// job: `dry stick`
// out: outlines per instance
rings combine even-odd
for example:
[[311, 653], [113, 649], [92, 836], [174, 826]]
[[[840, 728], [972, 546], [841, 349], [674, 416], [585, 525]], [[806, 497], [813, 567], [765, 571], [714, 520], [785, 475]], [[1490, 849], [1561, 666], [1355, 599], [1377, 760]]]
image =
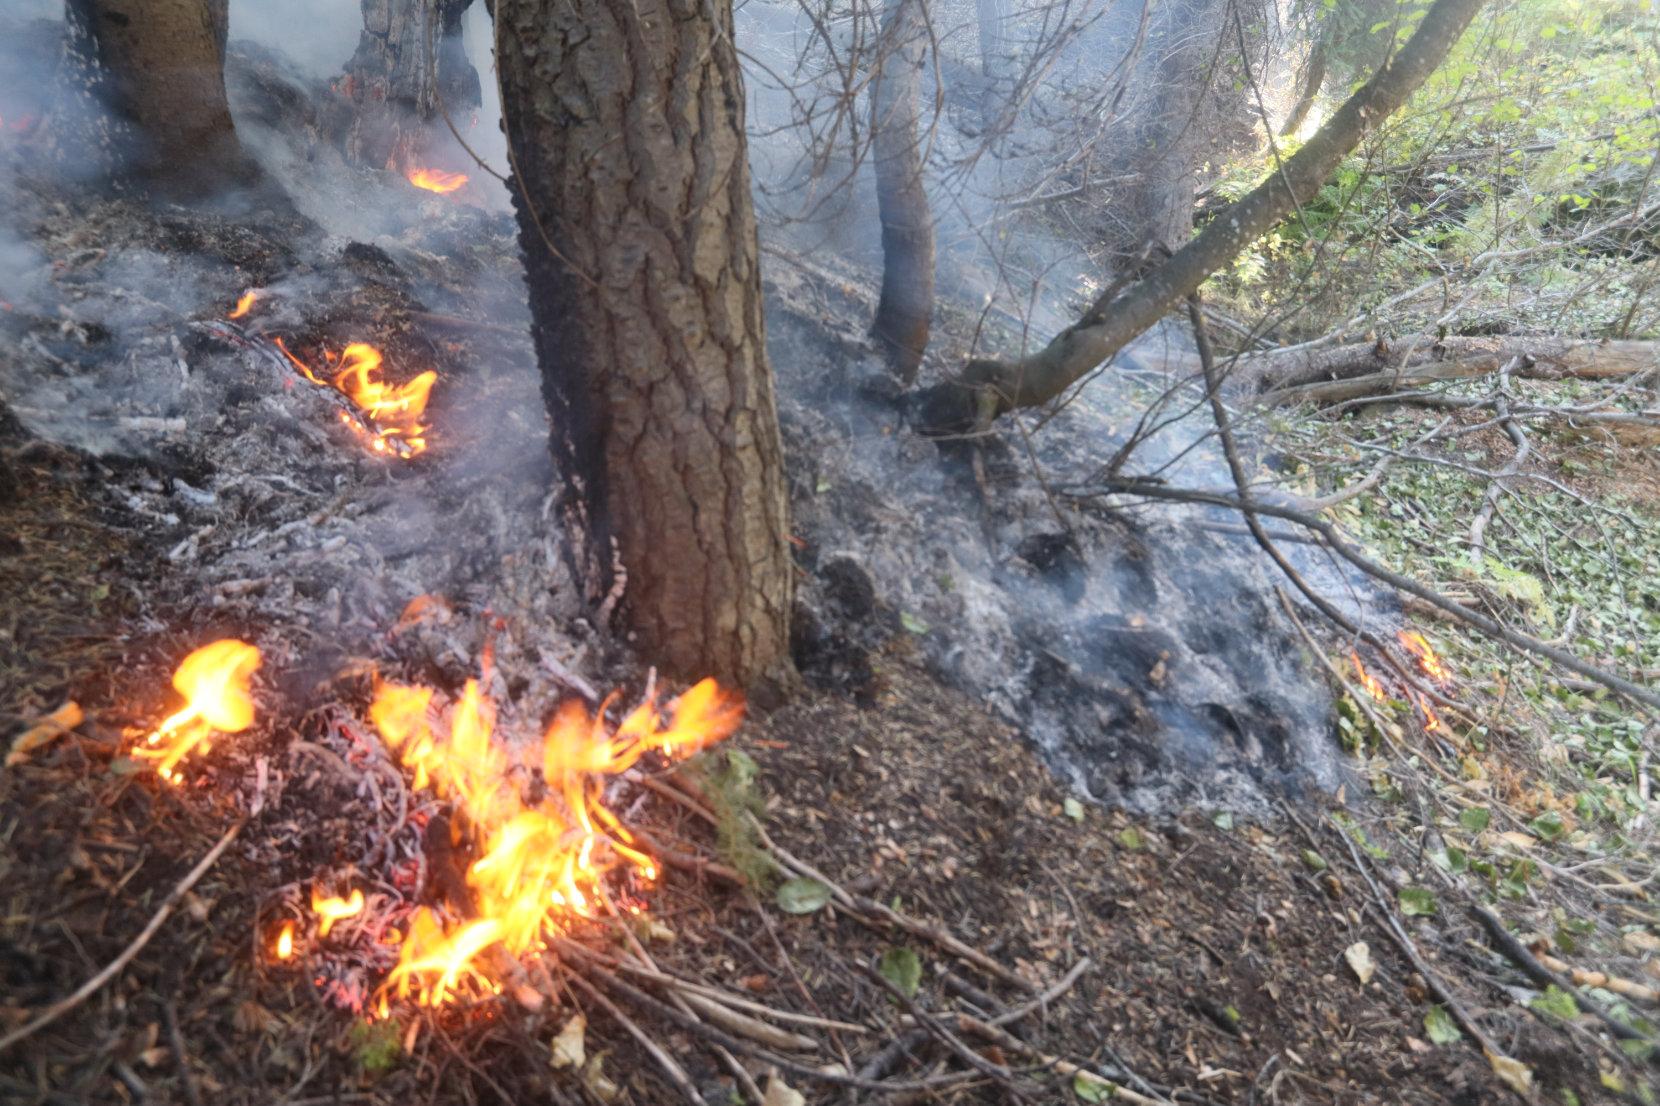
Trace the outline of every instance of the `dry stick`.
[[989, 1024], [1001, 1027], [1019, 1020], [1035, 1010], [1046, 1007], [1070, 990], [1082, 976], [1092, 965], [1092, 959], [1086, 955], [1076, 963], [1056, 984], [1023, 1005], [1008, 1010], [991, 1018]]
[[898, 985], [867, 965], [859, 964], [862, 973], [896, 999], [916, 1023], [943, 1044], [952, 1053], [971, 1068], [996, 1081], [1017, 1097], [1022, 1097], [1014, 1084], [1014, 1072], [1004, 1065], [994, 1063], [981, 1056], [952, 1033], [939, 1019], [923, 1009]]
[[610, 999], [590, 983], [580, 973], [572, 972], [570, 977], [582, 990], [607, 1010], [610, 1014], [647, 1052], [688, 1100], [696, 1106], [709, 1106], [693, 1084], [684, 1069]]
[[233, 841], [247, 822], [246, 817], [234, 823], [207, 854], [172, 890], [145, 927], [115, 959], [68, 997], [54, 1004], [34, 1019], [0, 1039], [0, 1052], [51, 1024], [75, 1008], [117, 976], [150, 941], [182, 899], [216, 862]]
[[869, 1026], [776, 1009], [708, 985], [684, 979], [660, 968], [653, 970], [640, 965], [617, 961], [612, 966], [635, 976], [673, 988], [687, 995], [696, 995], [734, 1010], [745, 1011], [776, 1020], [790, 1023], [862, 1034], [873, 1032]]
[[750, 813], [747, 819], [769, 852], [800, 875], [816, 880], [828, 888], [839, 905], [851, 916], [867, 925], [875, 926], [878, 922], [893, 926], [932, 942], [959, 958], [1027, 993], [1037, 990], [1035, 985], [979, 950], [972, 948], [937, 926], [930, 925], [868, 898], [850, 893], [817, 869], [789, 853], [771, 839], [758, 819]]
[[1598, 971], [1587, 971], [1576, 968], [1553, 956], [1542, 955], [1538, 958], [1544, 967], [1564, 975], [1580, 986], [1599, 988], [1633, 999], [1652, 1004], [1660, 1004], [1660, 991], [1647, 985]]
[[1493, 398], [1493, 407], [1502, 428], [1515, 446], [1515, 450], [1511, 458], [1489, 483], [1485, 491], [1482, 504], [1471, 524], [1469, 540], [1472, 555], [1478, 563], [1483, 559], [1485, 549], [1484, 534], [1497, 509], [1499, 497], [1505, 489], [1506, 481], [1518, 471], [1531, 453], [1531, 442], [1512, 416], [1508, 394], [1509, 374], [1520, 361], [1519, 355], [1500, 368], [1498, 381]]
[[1471, 903], [1468, 908], [1470, 913], [1487, 931], [1502, 951], [1530, 978], [1542, 985], [1553, 986], [1573, 996], [1580, 1007], [1588, 1009], [1607, 1025], [1614, 1036], [1623, 1040], [1650, 1040], [1646, 1035], [1615, 1019], [1600, 1002], [1596, 1002], [1578, 990], [1571, 980], [1540, 961], [1506, 927], [1503, 920], [1489, 908], [1478, 903]]
[[[1424, 959], [1415, 944], [1396, 918], [1382, 890], [1374, 879], [1359, 851], [1350, 837], [1337, 828], [1336, 832], [1347, 848], [1353, 865], [1373, 893], [1375, 908], [1381, 916], [1385, 932], [1403, 953], [1439, 1000], [1444, 1004], [1456, 1022], [1482, 1048], [1490, 1063], [1506, 1055], [1450, 992], [1439, 976]], [[1307, 827], [1292, 814], [1293, 819], [1308, 833]], [[1518, 1090], [1517, 1094], [1524, 1099], [1528, 1097]]]
[[556, 937], [555, 946], [569, 958], [584, 962], [585, 970], [621, 995], [673, 1023], [716, 1043], [774, 1065], [781, 1070], [809, 1080], [862, 1090], [889, 1093], [935, 1090], [958, 1085], [981, 1077], [974, 1073], [961, 1073], [908, 1081], [877, 1082], [848, 1074], [837, 1065], [834, 1069], [815, 1068], [732, 1035], [714, 1026], [691, 1019], [669, 1004], [628, 983], [604, 966], [603, 959], [582, 945]]
[[978, 1035], [1011, 1052], [1032, 1058], [1064, 1078], [1081, 1078], [1094, 1083], [1113, 1101], [1121, 1101], [1137, 1106], [1168, 1106], [1168, 1100], [1150, 1098], [1106, 1077], [1057, 1056], [1046, 1054], [993, 1023], [960, 1013], [955, 1016], [959, 1031]]

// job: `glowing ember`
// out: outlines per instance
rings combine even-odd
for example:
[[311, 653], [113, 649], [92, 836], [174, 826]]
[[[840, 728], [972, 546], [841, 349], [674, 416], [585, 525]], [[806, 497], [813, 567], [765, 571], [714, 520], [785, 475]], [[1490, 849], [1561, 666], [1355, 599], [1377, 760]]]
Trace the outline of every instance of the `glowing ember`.
[[1351, 659], [1362, 686], [1373, 699], [1381, 702], [1386, 700], [1387, 696], [1380, 682], [1366, 670], [1361, 661], [1357, 652], [1351, 651]]
[[318, 937], [326, 937], [337, 921], [358, 915], [363, 911], [365, 903], [363, 892], [359, 889], [354, 889], [348, 899], [322, 896], [315, 886], [312, 891], [312, 909], [319, 919]]
[[230, 319], [240, 319], [248, 314], [259, 297], [257, 290], [248, 290], [242, 294], [233, 310], [226, 316]]
[[173, 676], [173, 685], [184, 697], [188, 705], [168, 718], [132, 752], [135, 757], [157, 760], [157, 773], [168, 782], [178, 783], [174, 770], [177, 764], [200, 744], [205, 752], [214, 733], [238, 733], [253, 724], [254, 712], [250, 689], [251, 676], [261, 663], [259, 649], [240, 641], [228, 638], [203, 647], [186, 657]]
[[1402, 630], [1397, 636], [1403, 647], [1417, 658], [1423, 672], [1438, 683], [1447, 683], [1450, 679], [1450, 673], [1424, 637], [1417, 632]]
[[294, 950], [294, 943], [295, 923], [291, 920], [284, 922], [278, 933], [274, 947], [274, 955], [281, 960], [286, 960], [292, 957]]
[[382, 377], [383, 356], [378, 349], [365, 343], [351, 343], [329, 368], [330, 377], [326, 381], [294, 354], [278, 339], [276, 345], [310, 381], [336, 390], [348, 397], [362, 414], [368, 425], [359, 425], [343, 414], [341, 420], [363, 433], [374, 451], [380, 453], [395, 452], [404, 457], [412, 456], [426, 450], [424, 413], [437, 373], [429, 369], [403, 385], [388, 384]]
[[467, 175], [430, 168], [412, 168], [406, 174], [406, 178], [416, 187], [439, 194], [448, 194], [466, 185], [469, 179]]
[[[567, 931], [575, 920], [594, 915], [596, 903], [608, 902], [602, 881], [612, 870], [630, 870], [647, 883], [657, 877], [656, 863], [601, 800], [604, 778], [623, 773], [652, 751], [671, 757], [686, 756], [733, 733], [743, 717], [743, 703], [706, 679], [664, 709], [650, 702], [631, 712], [613, 732], [603, 720], [607, 704], [591, 717], [579, 704], [567, 704], [548, 728], [539, 747], [507, 747], [491, 740], [495, 711], [472, 680], [449, 713], [448, 727], [436, 727], [432, 690], [388, 684], [379, 685], [369, 714], [385, 741], [413, 771], [417, 788], [429, 787], [453, 803], [477, 856], [465, 875], [479, 914], [471, 921], [449, 923], [424, 906], [412, 916], [397, 964], [381, 992], [380, 1009], [385, 1013], [393, 996], [436, 1007], [458, 992], [492, 995], [502, 989], [479, 959], [497, 945], [513, 956], [543, 947], [547, 936]], [[539, 771], [542, 785], [529, 802], [521, 785]]]

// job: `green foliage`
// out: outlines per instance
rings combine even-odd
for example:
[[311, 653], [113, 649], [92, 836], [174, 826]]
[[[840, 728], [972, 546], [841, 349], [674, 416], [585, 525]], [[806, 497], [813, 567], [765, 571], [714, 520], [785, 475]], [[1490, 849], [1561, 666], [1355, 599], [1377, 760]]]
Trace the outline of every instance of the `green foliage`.
[[[1250, 317], [1302, 310], [1288, 325], [1293, 334], [1320, 334], [1355, 316], [1382, 333], [1402, 334], [1441, 325], [1456, 333], [1479, 327], [1643, 337], [1660, 331], [1660, 235], [1653, 222], [1605, 235], [1587, 234], [1631, 210], [1645, 194], [1660, 133], [1655, 89], [1660, 86], [1660, 54], [1652, 45], [1659, 24], [1651, 7], [1609, 0], [1511, 0], [1485, 6], [1442, 65], [1404, 108], [1354, 153], [1313, 199], [1212, 283], [1210, 292]], [[1312, 0], [1329, 68], [1323, 96], [1306, 127], [1315, 125], [1412, 33], [1429, 0]], [[1212, 189], [1219, 199], [1236, 199], [1274, 169], [1274, 152], [1265, 147], [1232, 167]], [[1298, 142], [1280, 140], [1277, 155], [1290, 156]]]
[[759, 844], [749, 820], [750, 816], [760, 816], [763, 806], [756, 784], [759, 769], [755, 760], [739, 748], [722, 747], [697, 756], [686, 768], [701, 784], [704, 795], [716, 817], [716, 849], [722, 860], [739, 872], [750, 886], [765, 890], [775, 876], [775, 866], [769, 855]]
[[377, 1021], [360, 1021], [353, 1024], [348, 1035], [348, 1044], [352, 1051], [354, 1063], [363, 1074], [372, 1078], [385, 1074], [397, 1065], [401, 1057], [401, 1027], [394, 1021], [389, 1019]]
[[914, 998], [920, 986], [922, 967], [920, 959], [913, 949], [902, 947], [886, 949], [877, 963], [878, 973], [907, 998]]
[[776, 901], [780, 909], [791, 914], [811, 914], [821, 909], [830, 902], [831, 892], [826, 885], [816, 880], [806, 879], [792, 879], [780, 884], [776, 894]]

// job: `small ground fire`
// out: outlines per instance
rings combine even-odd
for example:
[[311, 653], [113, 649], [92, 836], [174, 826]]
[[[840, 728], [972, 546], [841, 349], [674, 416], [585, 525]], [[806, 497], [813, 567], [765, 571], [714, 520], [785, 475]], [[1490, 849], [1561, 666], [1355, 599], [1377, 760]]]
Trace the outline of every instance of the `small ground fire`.
[[408, 170], [405, 178], [418, 188], [440, 194], [446, 194], [456, 191], [467, 184], [469, 177], [465, 174], [426, 167], [419, 167]]
[[[392, 916], [374, 919], [377, 934], [390, 922], [405, 925], [405, 931], [385, 930], [400, 956], [378, 991], [375, 1013], [386, 1017], [395, 999], [432, 1007], [501, 993], [511, 961], [486, 955], [499, 948], [510, 959], [541, 951], [584, 919], [641, 908], [633, 893], [654, 883], [660, 870], [647, 845], [604, 804], [605, 784], [654, 755], [673, 762], [733, 734], [745, 716], [742, 698], [705, 679], [665, 706], [650, 697], [613, 727], [605, 721], [615, 696], [592, 713], [575, 701], [560, 708], [539, 742], [506, 743], [495, 733], [496, 710], [474, 678], [447, 709], [437, 707], [435, 689], [378, 681], [368, 715], [389, 750], [399, 754], [416, 790], [429, 790], [451, 804], [453, 837], [475, 857], [464, 873], [470, 904], [417, 905], [400, 923]], [[136, 744], [133, 756], [158, 762], [158, 774], [173, 785], [182, 781], [177, 765], [194, 751], [208, 752], [213, 736], [246, 731], [255, 722], [250, 680], [261, 659], [257, 647], [228, 638], [195, 650], [179, 665], [172, 682], [187, 704]], [[365, 915], [370, 906], [361, 886], [336, 895], [319, 883], [312, 885], [310, 902], [316, 942], [325, 939], [339, 922]], [[278, 962], [295, 960], [302, 948], [299, 924], [290, 917], [269, 933], [269, 955]]]

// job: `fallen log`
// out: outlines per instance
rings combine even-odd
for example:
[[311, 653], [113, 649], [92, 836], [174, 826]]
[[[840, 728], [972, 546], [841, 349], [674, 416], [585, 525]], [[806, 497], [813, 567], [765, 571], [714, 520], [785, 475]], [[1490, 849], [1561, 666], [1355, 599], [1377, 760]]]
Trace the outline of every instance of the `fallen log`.
[[[1660, 342], [1631, 340], [1597, 340], [1527, 336], [1478, 337], [1414, 335], [1392, 340], [1379, 340], [1336, 346], [1274, 351], [1240, 357], [1229, 375], [1237, 388], [1256, 395], [1260, 404], [1327, 403], [1425, 383], [1494, 371], [1508, 360], [1519, 359], [1518, 374], [1533, 378], [1609, 379], [1660, 370]], [[1328, 387], [1338, 383], [1352, 386], [1341, 388]]]

